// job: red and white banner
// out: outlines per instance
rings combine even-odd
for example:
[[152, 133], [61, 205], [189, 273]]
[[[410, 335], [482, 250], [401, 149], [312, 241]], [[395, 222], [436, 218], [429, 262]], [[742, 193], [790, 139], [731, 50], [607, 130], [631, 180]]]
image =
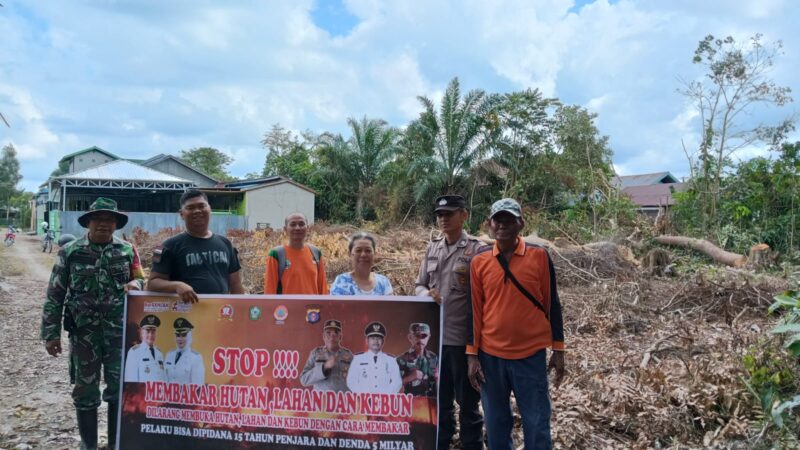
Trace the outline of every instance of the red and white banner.
[[441, 323], [439, 306], [426, 297], [375, 296], [363, 297], [323, 296], [202, 296], [199, 303], [187, 304], [170, 295], [132, 292], [127, 300], [119, 434], [118, 444], [120, 449], [247, 449], [352, 448], [378, 450], [401, 449], [432, 449], [436, 447], [437, 398]]

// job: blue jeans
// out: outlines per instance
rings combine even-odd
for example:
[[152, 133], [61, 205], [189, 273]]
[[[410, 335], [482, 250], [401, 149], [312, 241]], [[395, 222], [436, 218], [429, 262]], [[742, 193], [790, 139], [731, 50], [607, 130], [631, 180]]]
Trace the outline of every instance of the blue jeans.
[[548, 389], [548, 382], [546, 366], [546, 350], [544, 349], [527, 358], [516, 360], [504, 359], [480, 352], [479, 358], [486, 380], [481, 389], [481, 400], [483, 404], [489, 450], [509, 450], [513, 448], [512, 436], [513, 418], [510, 401], [510, 393], [514, 393], [523, 424], [524, 446], [525, 450], [542, 449], [552, 449], [550, 426], [551, 406]]

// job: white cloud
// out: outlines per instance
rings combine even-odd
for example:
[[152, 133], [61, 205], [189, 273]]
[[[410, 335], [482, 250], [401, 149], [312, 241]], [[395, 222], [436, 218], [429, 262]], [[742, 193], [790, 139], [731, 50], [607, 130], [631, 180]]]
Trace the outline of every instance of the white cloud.
[[424, 1], [344, 0], [347, 10], [360, 20], [348, 35], [334, 37], [314, 23], [310, 13], [315, 1], [226, 3], [179, 0], [172, 2], [79, 2], [68, 8], [49, 2], [9, 3], [0, 14], [0, 29], [4, 30], [0, 56], [0, 109], [13, 123], [6, 135], [24, 153], [23, 174], [31, 183], [44, 181], [53, 167], [32, 160], [47, 155], [49, 159], [96, 144], [121, 156], [135, 155], [145, 157], [200, 146], [220, 147], [234, 157], [233, 174], [240, 175], [262, 168], [264, 154], [259, 142], [274, 122], [291, 129], [347, 133], [346, 117], [382, 118], [396, 126], [404, 126], [421, 111], [416, 96], [425, 95], [437, 102], [451, 77], [459, 76], [464, 92], [476, 88], [498, 93], [535, 86], [565, 102], [582, 105], [599, 114], [598, 127], [611, 138], [616, 166], [626, 173], [670, 170], [677, 174], [687, 171], [680, 140], [696, 147], [698, 117], [676, 92], [678, 75], [690, 79], [702, 75], [690, 60], [699, 39], [708, 34], [746, 37], [760, 30], [769, 39], [783, 39], [787, 52], [778, 61], [777, 75], [796, 92], [800, 91], [795, 74], [800, 67], [800, 38], [794, 30], [800, 14], [793, 2], [777, 0], [732, 4], [723, 0], [656, 2], [598, 0], [575, 10], [572, 0]]
[[382, 94], [389, 100], [390, 104], [396, 104], [396, 109], [400, 111], [405, 119], [411, 120], [417, 117], [421, 109], [417, 96], [421, 95], [429, 90], [428, 84], [421, 72], [416, 56], [413, 51], [404, 51], [399, 55], [374, 63], [371, 74], [376, 84], [381, 87]]
[[11, 123], [9, 140], [13, 143], [17, 150], [19, 160], [24, 162], [44, 158], [52, 147], [59, 142], [59, 137], [48, 129], [43, 119], [43, 115], [29, 92], [16, 86], [0, 84], [0, 108], [3, 112], [5, 118]]

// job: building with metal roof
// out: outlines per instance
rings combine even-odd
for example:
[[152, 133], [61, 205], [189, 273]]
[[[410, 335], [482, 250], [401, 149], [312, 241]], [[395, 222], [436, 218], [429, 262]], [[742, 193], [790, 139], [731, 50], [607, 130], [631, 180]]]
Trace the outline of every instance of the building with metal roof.
[[67, 173], [51, 177], [40, 189], [36, 197], [35, 220], [39, 223], [46, 221], [58, 232], [80, 235], [86, 231], [77, 224], [77, 218], [85, 212], [97, 197], [107, 197], [116, 201], [120, 210], [129, 216], [128, 224], [120, 233], [129, 233], [137, 226], [149, 232], [156, 232], [164, 228], [178, 228], [184, 226], [178, 214], [180, 196], [187, 188], [198, 188], [208, 196], [214, 218], [211, 222], [212, 231], [226, 235], [229, 228], [240, 229], [279, 228], [283, 226], [283, 218], [291, 212], [302, 212], [313, 224], [315, 192], [307, 187], [281, 176], [221, 183], [173, 156], [161, 154], [149, 159], [135, 161], [123, 159], [97, 147], [91, 147], [66, 156], [58, 162], [62, 165], [69, 162]]
[[200, 170], [189, 165], [179, 158], [171, 155], [160, 154], [156, 156], [138, 163], [144, 166], [167, 173], [176, 175], [194, 182], [197, 187], [215, 187], [220, 181], [212, 177]]
[[677, 183], [680, 181], [673, 175], [669, 172], [655, 172], [657, 173], [640, 174], [634, 175], [616, 176], [612, 178], [612, 185], [622, 189], [634, 186], [646, 186], [658, 184], [664, 184]]

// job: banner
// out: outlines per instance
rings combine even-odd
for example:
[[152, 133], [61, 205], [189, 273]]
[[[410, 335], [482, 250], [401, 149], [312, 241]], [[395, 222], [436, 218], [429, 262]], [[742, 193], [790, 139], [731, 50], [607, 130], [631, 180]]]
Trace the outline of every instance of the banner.
[[169, 294], [131, 292], [127, 298], [119, 432], [119, 449], [263, 449], [348, 448], [378, 450], [435, 449], [441, 324], [440, 309], [429, 297], [372, 296], [200, 296], [200, 303], [188, 304]]

